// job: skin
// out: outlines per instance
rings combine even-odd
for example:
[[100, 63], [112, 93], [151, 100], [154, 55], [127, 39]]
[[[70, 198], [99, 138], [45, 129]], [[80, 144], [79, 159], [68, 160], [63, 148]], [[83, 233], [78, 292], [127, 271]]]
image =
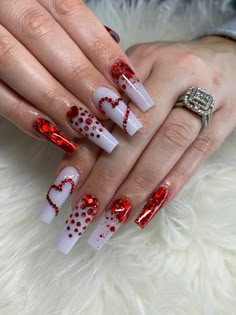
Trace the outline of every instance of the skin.
[[[59, 167], [58, 171], [68, 165], [76, 167], [82, 175], [77, 188], [79, 188], [72, 205], [74, 207], [80, 198], [86, 194], [91, 194], [97, 197], [99, 201], [99, 211], [96, 219], [108, 208], [111, 202], [120, 197], [125, 197], [129, 199], [132, 205], [132, 210], [128, 221], [135, 218], [140, 207], [160, 184], [168, 184], [170, 192], [168, 203], [175, 197], [203, 162], [217, 149], [236, 126], [236, 97], [235, 86], [236, 60], [236, 45], [234, 41], [216, 36], [209, 36], [199, 40], [180, 43], [172, 42], [160, 42], [137, 45], [128, 49], [127, 54], [148, 91], [155, 101], [156, 105], [146, 113], [141, 113], [130, 103], [132, 109], [143, 124], [143, 128], [132, 138], [125, 135], [116, 127], [113, 128], [113, 135], [119, 140], [120, 144], [109, 157], [104, 151], [99, 156], [93, 145], [89, 144], [86, 140], [79, 144], [80, 150], [71, 157], [64, 159]], [[206, 89], [214, 98], [215, 104], [211, 121], [207, 128], [202, 129], [200, 118], [185, 108], [174, 108], [177, 98], [192, 86], [196, 86]]]
[[62, 127], [73, 136], [80, 137], [78, 133], [73, 130], [67, 121], [66, 114], [69, 108], [74, 105], [85, 107], [89, 109], [100, 119], [105, 119], [91, 99], [95, 88], [102, 86], [108, 87], [119, 95], [118, 91], [112, 81], [110, 70], [114, 62], [120, 59], [128, 63], [128, 58], [100, 22], [81, 0], [76, 0], [1, 0], [0, 22], [0, 115], [11, 121], [30, 135], [34, 135], [32, 128], [33, 121], [38, 117], [47, 119]]

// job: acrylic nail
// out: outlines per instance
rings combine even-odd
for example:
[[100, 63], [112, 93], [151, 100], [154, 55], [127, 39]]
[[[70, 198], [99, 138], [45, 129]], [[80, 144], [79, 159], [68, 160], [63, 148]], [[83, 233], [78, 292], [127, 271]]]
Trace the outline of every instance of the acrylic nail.
[[114, 63], [111, 70], [112, 76], [114, 81], [126, 94], [140, 109], [144, 112], [148, 110], [155, 105], [153, 100], [136, 75], [129, 65], [122, 61], [117, 61], [119, 62]]
[[79, 178], [79, 173], [75, 168], [68, 166], [63, 169], [59, 174], [56, 179], [53, 185], [49, 189], [46, 196], [46, 201], [44, 205], [41, 210], [40, 219], [46, 223], [50, 224], [54, 217], [58, 215], [60, 209], [69, 196], [73, 191], [78, 182]]
[[169, 187], [166, 185], [162, 185], [154, 192], [145, 205], [135, 220], [135, 223], [139, 225], [142, 228], [146, 227], [146, 226], [163, 206], [165, 203], [169, 195]]
[[103, 127], [103, 126], [91, 112], [89, 112], [81, 107], [79, 108], [73, 105], [67, 113], [68, 120], [73, 129], [79, 132], [89, 139], [94, 143], [107, 152], [111, 153], [118, 144], [118, 142], [107, 129]]
[[100, 250], [110, 238], [119, 228], [127, 219], [130, 214], [131, 208], [131, 204], [129, 200], [125, 198], [119, 198], [113, 202], [109, 211], [104, 212], [104, 213], [100, 221], [91, 235], [88, 240], [88, 243], [95, 249]]
[[73, 209], [69, 219], [66, 222], [66, 224], [59, 238], [58, 244], [57, 246], [58, 250], [67, 255], [73, 247], [80, 238], [85, 231], [96, 215], [98, 208], [98, 199], [91, 195], [86, 195], [82, 198], [81, 198], [76, 207]]
[[45, 119], [39, 118], [38, 118], [33, 122], [33, 127], [37, 134], [54, 144], [69, 155], [70, 155], [77, 149], [77, 145], [74, 143], [68, 138], [67, 138], [65, 134], [60, 131], [59, 130], [56, 125], [54, 125], [49, 121]]
[[117, 33], [113, 30], [110, 28], [106, 26], [104, 26], [105, 28], [114, 40], [118, 43], [120, 42], [120, 38], [118, 34], [119, 33]]
[[124, 132], [132, 136], [142, 127], [141, 123], [130, 109], [128, 105], [114, 92], [108, 88], [104, 87], [98, 87], [95, 91], [93, 95], [93, 100], [96, 105], [102, 114], [104, 114], [113, 121], [120, 127], [124, 130]]

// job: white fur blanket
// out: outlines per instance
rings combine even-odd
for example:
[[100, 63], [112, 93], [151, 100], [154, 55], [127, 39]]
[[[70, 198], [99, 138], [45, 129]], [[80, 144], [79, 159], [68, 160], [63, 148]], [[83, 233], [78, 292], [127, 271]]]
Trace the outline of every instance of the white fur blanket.
[[[236, 315], [236, 139], [235, 132], [231, 135], [214, 156], [205, 163], [179, 196], [167, 207], [157, 215], [154, 221], [143, 232], [134, 224], [123, 226], [102, 251], [96, 252], [88, 246], [86, 240], [91, 231], [92, 226], [68, 256], [64, 256], [55, 250], [55, 243], [59, 233], [64, 225], [66, 214], [71, 204], [67, 203], [61, 215], [49, 227], [38, 220], [38, 210], [44, 200], [46, 191], [52, 180], [56, 166], [60, 159], [60, 153], [49, 144], [38, 142], [23, 134], [10, 124], [0, 118], [0, 315], [178, 315]], [[146, 8], [141, 0], [136, 7], [127, 8], [119, 1], [105, 0], [101, 2], [90, 1], [91, 6], [104, 23], [115, 29], [121, 35], [123, 48], [133, 43], [163, 39], [186, 39], [203, 30], [208, 26], [220, 23], [224, 17], [213, 5], [214, 1], [200, 0], [187, 7], [182, 6], [182, 1], [150, 1]], [[228, 1], [217, 1], [222, 4]]]

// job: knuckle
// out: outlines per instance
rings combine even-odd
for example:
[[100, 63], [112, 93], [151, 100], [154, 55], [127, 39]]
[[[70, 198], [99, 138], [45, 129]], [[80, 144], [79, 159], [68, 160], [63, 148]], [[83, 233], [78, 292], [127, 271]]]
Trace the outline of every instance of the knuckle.
[[5, 64], [7, 58], [8, 59], [11, 55], [11, 53], [14, 48], [14, 45], [8, 36], [2, 32], [0, 32], [0, 64]]
[[21, 31], [24, 35], [25, 36], [31, 38], [36, 38], [36, 39], [44, 36], [49, 33], [53, 24], [53, 20], [50, 15], [45, 14], [40, 11], [42, 10], [36, 9], [31, 7], [26, 9], [21, 16], [20, 21], [20, 27]]
[[140, 191], [138, 192], [147, 191], [152, 191], [156, 185], [158, 183], [154, 175], [153, 177], [153, 171], [151, 175], [150, 172], [146, 171], [145, 174], [143, 173], [135, 176], [132, 181], [133, 181], [130, 187], [133, 187], [134, 191]]
[[85, 63], [75, 64], [71, 65], [71, 79], [73, 80], [77, 80], [83, 76], [85, 76], [87, 81], [88, 80], [93, 76], [94, 76], [94, 71], [95, 71], [87, 62], [83, 62]]
[[99, 187], [104, 187], [108, 185], [110, 186], [108, 187], [113, 187], [117, 180], [113, 170], [107, 167], [95, 167], [93, 171], [93, 183], [99, 183]]
[[205, 136], [201, 135], [193, 142], [192, 146], [193, 150], [203, 154], [205, 155], [211, 148], [213, 146], [214, 142], [212, 138], [208, 136], [204, 135]]
[[48, 88], [45, 88], [42, 92], [41, 98], [43, 102], [44, 103], [48, 105], [49, 103], [50, 105], [50, 107], [54, 107], [54, 103], [56, 107], [57, 103], [58, 103], [58, 94], [56, 90], [57, 89], [55, 89], [51, 87], [46, 87]]
[[72, 15], [75, 9], [81, 10], [80, 9], [80, 7], [83, 6], [83, 1], [81, 0], [52, 0], [50, 3], [52, 9], [59, 15]]
[[126, 52], [128, 56], [132, 55], [136, 55], [138, 56], [147, 55], [145, 54], [149, 53], [150, 49], [154, 47], [153, 46], [149, 44], [136, 44], [128, 48]]
[[168, 144], [166, 145], [181, 149], [186, 147], [190, 142], [192, 139], [192, 127], [186, 123], [171, 123], [164, 127], [163, 132], [163, 143]]

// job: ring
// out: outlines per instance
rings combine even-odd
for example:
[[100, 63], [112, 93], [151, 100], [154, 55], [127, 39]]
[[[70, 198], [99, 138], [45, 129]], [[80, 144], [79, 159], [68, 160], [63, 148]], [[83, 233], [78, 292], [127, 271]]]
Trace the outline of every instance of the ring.
[[178, 107], [184, 107], [190, 110], [200, 116], [202, 121], [202, 127], [205, 128], [209, 123], [211, 118], [214, 105], [214, 100], [212, 95], [208, 93], [207, 92], [207, 91], [198, 87], [190, 87], [184, 94], [178, 98], [176, 103], [175, 106]]

